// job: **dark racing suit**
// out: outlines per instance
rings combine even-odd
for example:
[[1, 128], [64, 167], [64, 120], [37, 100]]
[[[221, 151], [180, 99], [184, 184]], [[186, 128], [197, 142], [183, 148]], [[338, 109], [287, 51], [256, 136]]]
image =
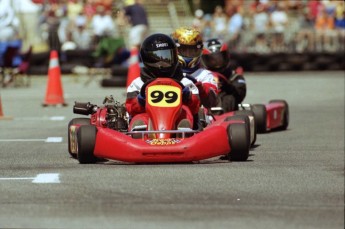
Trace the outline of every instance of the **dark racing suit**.
[[213, 72], [218, 83], [218, 106], [223, 108], [224, 112], [228, 112], [238, 110], [238, 104], [242, 103], [246, 95], [246, 82], [243, 76], [243, 71], [240, 67], [234, 70], [229, 66], [223, 70], [218, 72]]

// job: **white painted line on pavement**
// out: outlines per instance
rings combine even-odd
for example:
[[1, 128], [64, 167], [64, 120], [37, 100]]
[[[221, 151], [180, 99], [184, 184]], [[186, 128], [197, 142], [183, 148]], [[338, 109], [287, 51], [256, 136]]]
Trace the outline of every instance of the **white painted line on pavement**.
[[38, 141], [50, 143], [59, 143], [63, 141], [63, 137], [49, 137], [45, 139], [0, 139], [0, 142], [36, 142]]
[[35, 177], [14, 177], [0, 178], [0, 181], [18, 180], [32, 180], [32, 183], [45, 183], [43, 184], [50, 183], [60, 183], [59, 174], [60, 173], [41, 173], [43, 174], [39, 174]]
[[0, 142], [29, 142], [33, 141], [31, 142], [38, 141], [46, 141], [46, 139], [0, 139]]
[[54, 116], [50, 117], [50, 120], [55, 121], [61, 121], [65, 120], [65, 117], [63, 116]]
[[64, 116], [54, 116], [50, 117], [44, 116], [42, 117], [20, 117], [14, 118], [14, 120], [31, 121], [39, 121], [43, 120], [58, 121], [63, 121], [67, 118]]
[[64, 141], [63, 140], [63, 138], [61, 137], [49, 137], [44, 141], [50, 143], [56, 143]]
[[6, 180], [4, 181], [9, 180], [30, 180], [28, 179], [32, 180], [36, 178], [34, 177], [13, 177], [9, 178], [0, 178], [0, 182], [2, 180]]
[[59, 174], [60, 173], [47, 173], [45, 174], [38, 174], [32, 182], [33, 183], [60, 183]]

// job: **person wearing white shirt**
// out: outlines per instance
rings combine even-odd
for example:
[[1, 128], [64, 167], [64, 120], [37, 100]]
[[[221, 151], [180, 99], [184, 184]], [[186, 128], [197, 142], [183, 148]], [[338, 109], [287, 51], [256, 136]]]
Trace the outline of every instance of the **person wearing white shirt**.
[[116, 30], [116, 27], [110, 15], [106, 13], [104, 6], [98, 6], [97, 9], [97, 14], [95, 14], [92, 18], [91, 23], [91, 27], [93, 31], [94, 39], [95, 44], [97, 44], [102, 37], [106, 35], [111, 35], [115, 34]]

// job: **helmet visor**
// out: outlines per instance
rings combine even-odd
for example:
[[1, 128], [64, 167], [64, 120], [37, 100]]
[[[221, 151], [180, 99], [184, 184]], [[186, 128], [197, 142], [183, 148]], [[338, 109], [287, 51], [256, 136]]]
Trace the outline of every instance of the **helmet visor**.
[[180, 45], [178, 48], [179, 55], [184, 56], [182, 57], [187, 57], [192, 58], [200, 56], [202, 51], [202, 45]]
[[147, 57], [145, 63], [147, 66], [159, 69], [169, 68], [175, 66], [177, 63], [177, 58], [175, 54], [174, 55], [174, 50], [158, 50], [154, 51], [146, 51], [147, 55]]

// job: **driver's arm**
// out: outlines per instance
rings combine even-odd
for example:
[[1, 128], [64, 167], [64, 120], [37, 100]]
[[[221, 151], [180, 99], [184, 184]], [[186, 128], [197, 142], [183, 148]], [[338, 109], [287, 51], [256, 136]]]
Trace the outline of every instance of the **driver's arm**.
[[127, 112], [129, 113], [129, 115], [133, 117], [134, 116], [138, 114], [146, 112], [145, 111], [145, 107], [140, 104], [138, 100], [138, 95], [140, 91], [140, 89], [143, 84], [143, 83], [139, 77], [132, 82], [127, 89], [127, 95], [125, 104]]
[[185, 102], [185, 105], [187, 105], [193, 115], [198, 113], [200, 106], [200, 101], [198, 88], [196, 86], [192, 81], [186, 78], [182, 78], [181, 83], [186, 87], [188, 87], [190, 92], [191, 92], [191, 96], [189, 100]]

